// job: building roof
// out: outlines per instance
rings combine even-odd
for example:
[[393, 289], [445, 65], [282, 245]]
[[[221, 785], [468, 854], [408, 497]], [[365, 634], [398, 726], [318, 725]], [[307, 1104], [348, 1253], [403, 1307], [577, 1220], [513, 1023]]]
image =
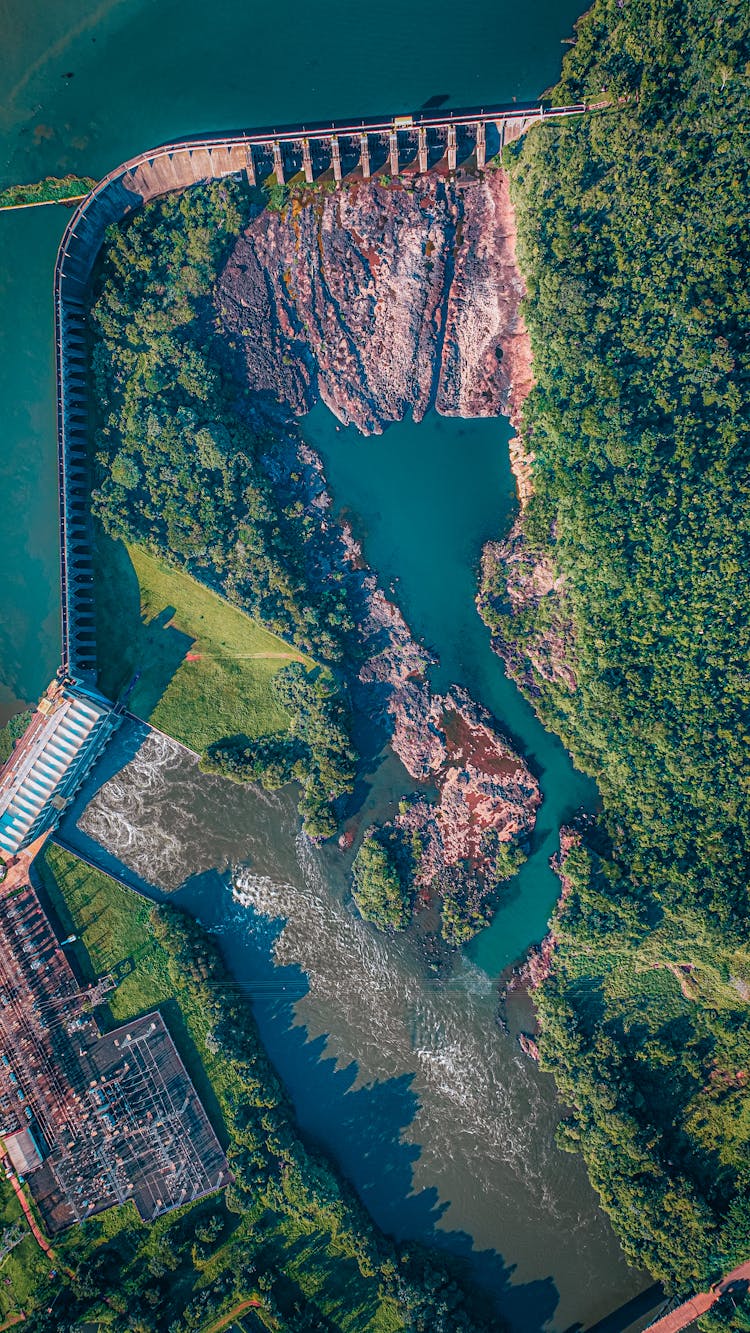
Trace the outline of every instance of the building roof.
[[111, 704], [96, 693], [54, 683], [43, 696], [25, 733], [0, 771], [0, 855], [14, 855], [46, 826], [56, 823], [62, 808], [82, 778], [90, 761], [98, 753], [103, 721], [111, 712]]
[[35, 1141], [28, 1129], [22, 1129], [5, 1137], [4, 1141], [8, 1156], [14, 1168], [18, 1174], [27, 1175], [31, 1173], [42, 1165], [42, 1157]]

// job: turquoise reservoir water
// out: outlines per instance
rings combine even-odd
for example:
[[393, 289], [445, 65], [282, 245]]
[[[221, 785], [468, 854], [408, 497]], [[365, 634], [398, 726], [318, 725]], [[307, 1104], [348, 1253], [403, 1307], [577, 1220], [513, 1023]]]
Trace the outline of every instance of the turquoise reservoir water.
[[541, 781], [543, 799], [529, 859], [507, 891], [491, 928], [481, 933], [467, 951], [472, 959], [493, 976], [515, 960], [542, 931], [560, 889], [548, 859], [557, 848], [559, 826], [581, 807], [593, 808], [597, 797], [594, 784], [574, 768], [560, 741], [545, 731], [490, 647], [490, 636], [474, 605], [482, 543], [507, 531], [518, 509], [507, 446], [511, 431], [506, 419], [459, 420], [430, 412], [420, 425], [408, 420], [388, 427], [382, 436], [365, 439], [353, 428], [343, 428], [321, 403], [303, 421], [303, 432], [322, 455], [334, 503], [345, 506], [368, 560], [387, 586], [390, 581], [412, 631], [436, 651], [440, 663], [431, 676], [438, 689], [461, 683], [499, 719]]
[[[251, 995], [268, 1047], [291, 1091], [303, 1126], [337, 1158], [383, 1225], [472, 1256], [519, 1333], [586, 1327], [639, 1290], [645, 1280], [627, 1267], [578, 1161], [554, 1149], [555, 1089], [494, 1025], [496, 972], [543, 928], [556, 887], [546, 865], [560, 818], [592, 795], [503, 675], [473, 606], [474, 569], [482, 541], [506, 521], [512, 501], [502, 422], [408, 424], [366, 444], [334, 431], [320, 410], [308, 425], [327, 458], [337, 502], [358, 511], [370, 560], [397, 584], [414, 629], [440, 648], [444, 678], [462, 680], [499, 716], [541, 777], [545, 794], [533, 855], [494, 924], [441, 987], [426, 976], [407, 943], [378, 936], [356, 918], [347, 902], [347, 865], [335, 848], [316, 852], [299, 838], [291, 795], [265, 798], [200, 777], [191, 761], [165, 741], [143, 749], [93, 800], [83, 817], [93, 850], [105, 843], [124, 864], [172, 888], [186, 881], [182, 899], [218, 932], [231, 966]], [[453, 106], [532, 98], [557, 77], [562, 47], [583, 0], [480, 0], [467, 11], [443, 0], [330, 0], [317, 6], [289, 0], [262, 7], [242, 0], [55, 0], [5, 0], [0, 10], [0, 184], [72, 171], [97, 177], [144, 147], [202, 131], [411, 110], [432, 98]], [[0, 214], [0, 569], [0, 718], [38, 695], [59, 661], [51, 277], [55, 248], [69, 215], [62, 207]], [[130, 757], [124, 737], [108, 762], [113, 769]], [[372, 800], [388, 802], [390, 777], [382, 774]]]
[[49, 680], [59, 660], [59, 593], [57, 551], [57, 482], [55, 458], [53, 317], [50, 286], [62, 219], [60, 208], [0, 214], [0, 419], [2, 426], [0, 453], [0, 570], [0, 724], [25, 700], [34, 700]]

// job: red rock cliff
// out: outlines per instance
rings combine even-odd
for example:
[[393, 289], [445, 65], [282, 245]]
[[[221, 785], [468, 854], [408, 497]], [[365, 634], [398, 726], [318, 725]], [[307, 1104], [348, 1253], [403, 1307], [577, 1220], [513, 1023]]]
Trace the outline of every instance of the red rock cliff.
[[444, 415], [491, 416], [506, 413], [516, 420], [532, 379], [528, 337], [518, 307], [525, 290], [515, 260], [515, 223], [505, 174], [498, 169], [474, 180], [456, 181], [435, 176], [415, 178], [409, 185], [362, 182], [329, 194], [314, 190], [292, 200], [281, 213], [265, 211], [256, 218], [238, 242], [221, 279], [216, 302], [226, 328], [242, 341], [252, 388], [269, 392], [296, 412], [305, 412], [320, 395], [342, 422], [355, 424], [363, 433], [378, 433], [385, 424], [411, 414], [419, 421], [432, 404]]

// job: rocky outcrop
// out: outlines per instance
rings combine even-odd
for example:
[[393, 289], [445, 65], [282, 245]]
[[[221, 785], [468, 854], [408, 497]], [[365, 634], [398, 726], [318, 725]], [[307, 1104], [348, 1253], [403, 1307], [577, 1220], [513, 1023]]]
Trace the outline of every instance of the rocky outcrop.
[[536, 1063], [539, 1063], [540, 1055], [538, 1044], [534, 1038], [525, 1033], [520, 1033], [517, 1038], [520, 1048], [525, 1055]]
[[497, 729], [490, 714], [456, 686], [446, 695], [431, 694], [428, 686], [413, 687], [420, 692], [419, 707], [411, 708], [412, 696], [397, 699], [394, 704], [395, 726], [392, 744], [411, 776], [423, 780], [432, 779], [440, 792], [434, 816], [446, 865], [455, 865], [464, 860], [478, 865], [485, 853], [486, 834], [492, 831], [498, 842], [523, 841], [531, 834], [541, 797], [539, 787], [527, 767]]
[[456, 241], [454, 270], [447, 293], [445, 330], [436, 400], [437, 411], [466, 418], [506, 414], [517, 425], [524, 400], [532, 383], [531, 352], [526, 326], [519, 314], [519, 303], [526, 291], [515, 257], [516, 226], [506, 175], [500, 170], [462, 187], [463, 208]]
[[[533, 494], [533, 464], [536, 456], [525, 445], [522, 436], [518, 435], [509, 440], [509, 457], [511, 469], [515, 479], [521, 514], [524, 512]], [[512, 419], [515, 426], [520, 426], [520, 410], [517, 419]]]
[[[570, 615], [566, 602], [565, 580], [554, 568], [548, 555], [529, 546], [522, 515], [502, 542], [487, 542], [482, 553], [478, 610], [491, 630], [493, 648], [504, 659], [509, 674], [532, 695], [539, 695], [541, 682], [555, 683], [570, 691], [576, 689], [574, 639]], [[538, 609], [543, 600], [546, 605], [534, 633], [525, 635], [522, 646], [514, 638], [513, 616]]]
[[373, 433], [410, 413], [419, 421], [432, 404], [443, 414], [469, 416], [517, 415], [532, 380], [528, 337], [518, 307], [525, 290], [515, 260], [515, 223], [505, 174], [500, 170], [462, 181], [432, 176], [384, 185], [371, 181], [354, 183], [331, 194], [312, 189], [294, 197], [282, 212], [261, 212], [239, 240], [222, 276], [215, 301], [226, 329], [242, 342], [251, 388], [268, 393], [301, 414], [320, 396], [343, 423], [354, 424], [364, 433]]
[[[418, 782], [432, 788], [436, 794], [412, 799], [396, 818], [393, 826], [408, 839], [414, 856], [413, 877], [416, 888], [427, 889], [447, 883], [453, 891], [472, 892], [477, 909], [484, 896], [512, 871], [512, 863], [505, 864], [497, 853], [504, 844], [523, 845], [531, 835], [541, 800], [540, 787], [528, 768], [499, 731], [490, 713], [457, 686], [444, 695], [433, 692], [426, 673], [434, 658], [415, 641], [398, 607], [387, 599], [364, 564], [359, 545], [345, 527], [344, 541], [349, 568], [360, 571], [363, 610], [360, 620], [364, 661], [358, 675], [361, 684], [379, 687], [381, 713], [392, 721], [391, 744], [410, 775]], [[459, 876], [445, 878], [445, 870], [455, 870]]]
[[[506, 876], [499, 870], [497, 854], [500, 844], [524, 844], [532, 832], [541, 799], [539, 785], [524, 763], [498, 731], [490, 715], [462, 690], [455, 688], [446, 695], [431, 695], [425, 686], [419, 715], [421, 726], [413, 726], [411, 712], [400, 711], [392, 744], [413, 777], [432, 778], [438, 794], [434, 803], [419, 799], [396, 817], [396, 826], [420, 837], [415, 873], [417, 885], [428, 887], [444, 867], [460, 867], [485, 893]], [[430, 744], [419, 743], [419, 736], [426, 731]]]
[[433, 693], [426, 672], [435, 659], [414, 639], [398, 607], [383, 594], [374, 575], [364, 565], [361, 550], [347, 526], [344, 531], [346, 559], [351, 569], [365, 570], [362, 580], [363, 613], [360, 622], [364, 662], [359, 672], [359, 682], [382, 686], [382, 711], [392, 719], [391, 744], [412, 778], [438, 787], [438, 801], [430, 815], [445, 864], [454, 865], [465, 860], [479, 865], [490, 831], [498, 842], [523, 841], [531, 834], [541, 797], [537, 781], [498, 729], [490, 713], [472, 699], [466, 690], [455, 686], [445, 695]]
[[416, 800], [396, 818], [396, 825], [411, 835], [419, 833], [420, 847], [416, 868], [416, 884], [429, 886], [443, 866], [462, 868], [490, 888], [498, 881], [496, 853], [500, 844], [524, 843], [532, 832], [541, 798], [538, 782], [498, 730], [488, 712], [473, 701], [465, 691], [455, 687], [446, 695], [434, 695], [424, 683], [394, 703], [396, 722], [392, 744], [412, 777], [433, 783], [438, 794], [434, 801]]

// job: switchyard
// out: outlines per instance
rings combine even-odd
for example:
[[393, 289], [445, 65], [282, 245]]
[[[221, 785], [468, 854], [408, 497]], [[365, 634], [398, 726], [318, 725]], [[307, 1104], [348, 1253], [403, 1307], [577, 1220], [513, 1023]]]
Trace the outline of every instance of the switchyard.
[[230, 1180], [226, 1159], [159, 1011], [143, 1015], [110, 1032], [102, 1034], [92, 1013], [115, 984], [108, 976], [87, 988], [79, 984], [32, 886], [28, 883], [0, 897], [0, 1129], [12, 1167], [25, 1179], [50, 1232], [55, 1233], [106, 1208], [132, 1199], [144, 1221], [223, 1187]]

